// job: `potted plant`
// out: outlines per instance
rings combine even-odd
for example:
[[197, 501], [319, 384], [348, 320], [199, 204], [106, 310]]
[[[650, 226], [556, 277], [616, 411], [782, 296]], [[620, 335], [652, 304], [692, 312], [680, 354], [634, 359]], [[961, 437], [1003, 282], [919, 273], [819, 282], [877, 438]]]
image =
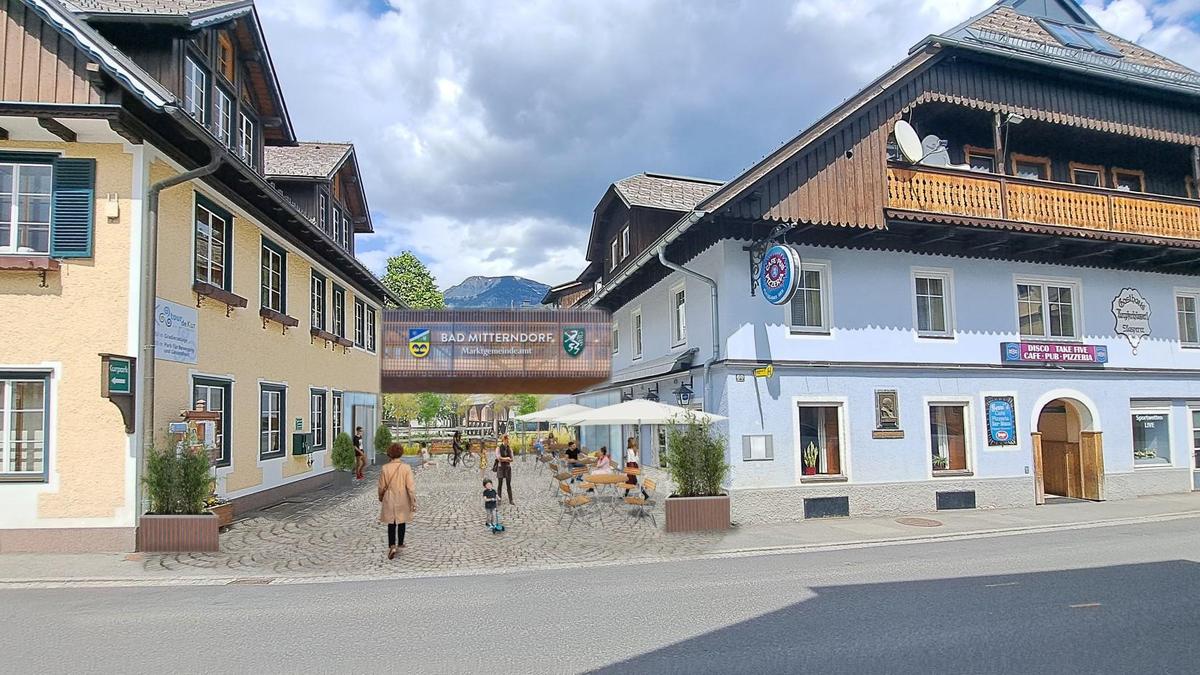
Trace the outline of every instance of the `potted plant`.
[[932, 461], [933, 470], [937, 471], [946, 470], [948, 467], [948, 458], [941, 455], [934, 455]]
[[807, 476], [816, 475], [817, 471], [818, 450], [814, 443], [810, 442], [803, 454], [803, 475]]
[[207, 499], [205, 504], [208, 511], [217, 517], [219, 528], [226, 527], [232, 524], [234, 513], [232, 503], [220, 497], [214, 491]]
[[385, 424], [380, 424], [376, 430], [373, 443], [376, 454], [376, 461], [381, 464], [390, 461], [387, 455], [388, 448], [393, 444], [394, 438], [389, 428]]
[[214, 552], [219, 550], [219, 518], [207, 509], [208, 498], [213, 494], [215, 482], [211, 474], [211, 459], [208, 451], [190, 432], [176, 448], [166, 443], [157, 443], [148, 449], [145, 475], [143, 479], [150, 505], [150, 511], [140, 517], [137, 532], [138, 551], [163, 552]]
[[335, 436], [329, 460], [336, 471], [335, 483], [349, 485], [354, 477], [352, 472], [355, 465], [355, 455], [353, 441], [349, 433], [341, 432]]
[[694, 418], [685, 418], [670, 427], [668, 434], [668, 471], [676, 490], [666, 501], [666, 532], [725, 530], [730, 528], [730, 498], [722, 488], [731, 468], [726, 459], [725, 439], [713, 433], [709, 423], [699, 422]]

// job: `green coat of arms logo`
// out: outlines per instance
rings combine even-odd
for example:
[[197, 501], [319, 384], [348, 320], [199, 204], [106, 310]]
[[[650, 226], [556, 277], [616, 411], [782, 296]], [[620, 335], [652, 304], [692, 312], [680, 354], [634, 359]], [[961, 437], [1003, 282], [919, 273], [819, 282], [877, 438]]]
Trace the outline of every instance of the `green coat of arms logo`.
[[562, 341], [563, 348], [567, 355], [573, 357], [577, 357], [583, 352], [585, 345], [585, 328], [569, 328], [563, 330]]

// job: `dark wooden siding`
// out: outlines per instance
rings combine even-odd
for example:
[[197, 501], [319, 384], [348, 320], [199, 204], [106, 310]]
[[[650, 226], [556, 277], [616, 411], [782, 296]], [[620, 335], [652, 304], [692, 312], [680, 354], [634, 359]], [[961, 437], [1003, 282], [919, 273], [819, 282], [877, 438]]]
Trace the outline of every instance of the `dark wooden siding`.
[[86, 66], [89, 60], [73, 43], [17, 0], [0, 0], [0, 8], [3, 14], [3, 27], [0, 31], [0, 79], [3, 83], [3, 101], [74, 104], [98, 104], [104, 102], [104, 93], [89, 81]]
[[305, 215], [316, 222], [317, 216], [316, 185], [310, 182], [289, 182], [276, 180], [276, 185]]
[[[1139, 139], [1176, 144], [1200, 144], [1200, 114], [1197, 109], [1146, 94], [1080, 83], [961, 58], [944, 58], [908, 76], [755, 183], [752, 190], [731, 202], [720, 214], [734, 219], [884, 227], [883, 207], [886, 197], [885, 175], [888, 137], [895, 121], [920, 103], [940, 101], [991, 112], [1018, 112], [1031, 119]], [[1149, 153], [1156, 144], [1141, 143], [1141, 147]], [[1163, 192], [1176, 195], [1178, 187]]]
[[161, 84], [178, 97], [182, 97], [182, 38], [160, 26], [146, 26], [119, 24], [102, 24], [100, 27], [105, 37]]

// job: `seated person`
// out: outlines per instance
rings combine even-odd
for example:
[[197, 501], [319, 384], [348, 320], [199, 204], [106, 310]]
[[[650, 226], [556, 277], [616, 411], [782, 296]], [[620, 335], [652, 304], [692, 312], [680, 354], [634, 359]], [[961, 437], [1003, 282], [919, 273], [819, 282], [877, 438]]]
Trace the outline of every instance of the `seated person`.
[[593, 471], [596, 473], [612, 473], [612, 464], [609, 454], [606, 446], [600, 448], [597, 461]]

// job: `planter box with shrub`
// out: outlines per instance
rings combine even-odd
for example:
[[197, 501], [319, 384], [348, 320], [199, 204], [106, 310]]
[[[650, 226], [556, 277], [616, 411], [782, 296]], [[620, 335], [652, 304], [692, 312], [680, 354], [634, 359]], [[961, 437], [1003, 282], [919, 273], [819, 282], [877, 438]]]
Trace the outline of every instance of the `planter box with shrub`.
[[145, 552], [216, 552], [220, 550], [218, 517], [212, 513], [195, 515], [163, 515], [145, 514], [140, 518], [137, 533], [137, 550]]
[[204, 446], [196, 442], [194, 435], [189, 434], [177, 448], [168, 443], [158, 443], [147, 452], [145, 475], [143, 479], [150, 502], [151, 512], [140, 516], [137, 533], [138, 550], [152, 552], [211, 552], [219, 550], [219, 517], [208, 511], [208, 499], [212, 495], [215, 482], [211, 473], [211, 457]]
[[673, 425], [668, 432], [667, 468], [677, 492], [666, 499], [666, 532], [720, 531], [730, 529], [730, 497], [722, 492], [722, 485], [731, 469], [726, 459], [725, 439], [713, 433], [709, 423], [690, 423], [686, 418], [679, 424]]

